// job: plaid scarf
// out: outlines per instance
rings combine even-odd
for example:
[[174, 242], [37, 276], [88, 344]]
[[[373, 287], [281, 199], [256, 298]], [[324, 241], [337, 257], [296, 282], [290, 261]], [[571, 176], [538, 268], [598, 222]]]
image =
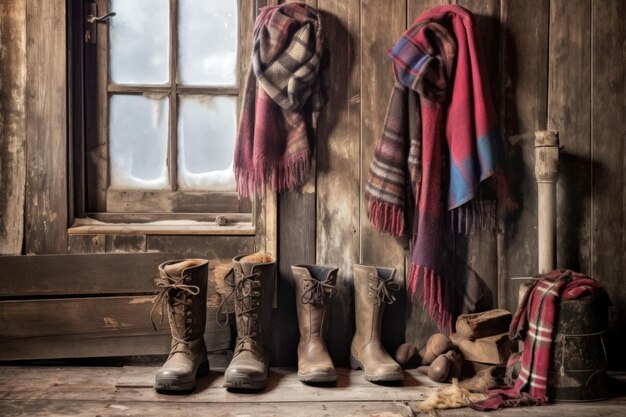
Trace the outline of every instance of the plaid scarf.
[[539, 405], [547, 402], [547, 393], [548, 372], [550, 368], [551, 352], [556, 313], [560, 299], [569, 300], [577, 299], [603, 291], [598, 282], [581, 273], [577, 273], [567, 270], [556, 270], [547, 274], [540, 276], [526, 292], [510, 326], [510, 339], [515, 340], [524, 340], [524, 348], [520, 358], [521, 364], [520, 372], [512, 388], [493, 390], [488, 393], [489, 398], [469, 406], [479, 410], [491, 410], [509, 406]]
[[317, 11], [304, 3], [291, 3], [278, 6], [268, 6], [261, 9], [255, 23], [252, 61], [246, 82], [234, 158], [234, 171], [236, 179], [236, 189], [239, 197], [254, 197], [255, 191], [261, 191], [266, 184], [274, 191], [293, 189], [303, 183], [309, 171], [312, 154], [313, 140], [317, 119], [322, 103], [318, 74], [323, 47], [321, 22]]
[[[447, 207], [453, 227], [458, 232], [470, 233], [477, 229], [495, 226], [495, 202], [482, 198], [478, 184], [494, 175], [504, 158], [504, 147], [497, 127], [494, 108], [481, 65], [479, 45], [473, 15], [461, 6], [439, 6], [419, 16], [388, 53], [392, 61], [394, 83], [383, 131], [370, 168], [366, 193], [369, 198], [369, 217], [375, 228], [397, 236], [404, 235], [407, 218], [412, 218], [412, 241], [411, 264], [407, 287], [410, 294], [415, 294], [420, 278], [422, 283], [422, 299], [432, 318], [436, 316], [439, 329], [450, 327], [455, 303], [450, 293], [454, 283], [442, 280], [442, 240], [446, 213], [444, 197], [447, 190]], [[450, 172], [444, 176], [444, 167]]]

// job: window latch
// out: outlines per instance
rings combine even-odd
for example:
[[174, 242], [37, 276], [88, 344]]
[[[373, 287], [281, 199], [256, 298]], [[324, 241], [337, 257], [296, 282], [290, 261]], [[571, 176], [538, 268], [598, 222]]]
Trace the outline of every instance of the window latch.
[[104, 15], [99, 17], [93, 16], [95, 15], [88, 15], [87, 18], [87, 22], [92, 24], [95, 23], [104, 23], [111, 17], [115, 16], [117, 14], [114, 12], [109, 12]]
[[84, 15], [85, 19], [84, 42], [88, 44], [96, 44], [97, 40], [97, 23], [107, 23], [110, 18], [117, 14], [114, 12], [109, 12], [101, 16], [97, 16], [97, 10], [96, 3], [86, 3], [85, 8]]

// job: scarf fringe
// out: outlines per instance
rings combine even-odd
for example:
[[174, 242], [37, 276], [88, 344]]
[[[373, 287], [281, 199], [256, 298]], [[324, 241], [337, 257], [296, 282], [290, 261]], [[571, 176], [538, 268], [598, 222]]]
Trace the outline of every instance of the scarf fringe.
[[466, 203], [449, 211], [450, 225], [451, 229], [454, 233], [461, 234], [468, 236], [472, 236], [481, 231], [495, 231], [497, 224], [497, 203], [493, 200], [486, 200], [479, 196]]
[[370, 198], [369, 203], [369, 217], [370, 221], [375, 228], [380, 231], [389, 233], [393, 236], [402, 236], [404, 233], [404, 228], [405, 224], [404, 219], [404, 208], [371, 198]]
[[421, 281], [422, 292], [421, 290], [422, 303], [424, 310], [427, 311], [431, 319], [435, 320], [440, 331], [445, 333], [447, 328], [450, 333], [453, 331], [452, 324], [452, 313], [449, 306], [450, 289], [443, 288], [445, 284], [441, 276], [432, 269], [411, 263], [408, 279], [408, 283], [407, 288], [409, 296], [413, 296], [417, 293], [418, 283]]
[[281, 192], [294, 189], [304, 182], [310, 170], [310, 159], [308, 155], [304, 155], [285, 163], [277, 165], [269, 161], [258, 161], [253, 169], [235, 168], [236, 192], [240, 198], [253, 198], [257, 192], [261, 196], [266, 185], [273, 191]]

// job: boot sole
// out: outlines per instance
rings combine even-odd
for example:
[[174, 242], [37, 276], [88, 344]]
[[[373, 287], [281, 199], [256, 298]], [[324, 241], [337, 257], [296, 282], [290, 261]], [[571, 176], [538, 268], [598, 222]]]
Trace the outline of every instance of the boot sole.
[[223, 385], [226, 388], [236, 389], [251, 390], [260, 390], [264, 389], [267, 385], [267, 375], [263, 379], [255, 380], [250, 378], [249, 376], [241, 374], [242, 375], [231, 375], [226, 377]]
[[360, 361], [359, 361], [351, 355], [350, 358], [350, 365], [353, 370], [362, 369], [364, 372], [364, 377], [366, 381], [373, 382], [390, 382], [401, 381], [405, 378], [402, 373], [395, 372], [379, 374], [371, 374], [366, 371]]
[[298, 380], [302, 382], [319, 383], [337, 382], [337, 374], [320, 373], [316, 373], [302, 374], [298, 371]]
[[194, 379], [190, 381], [182, 382], [175, 378], [163, 378], [155, 380], [154, 389], [160, 392], [165, 392], [163, 393], [171, 392], [190, 391], [194, 389], [196, 385], [195, 379], [197, 379], [204, 377], [208, 375], [210, 371], [208, 360], [199, 366]]

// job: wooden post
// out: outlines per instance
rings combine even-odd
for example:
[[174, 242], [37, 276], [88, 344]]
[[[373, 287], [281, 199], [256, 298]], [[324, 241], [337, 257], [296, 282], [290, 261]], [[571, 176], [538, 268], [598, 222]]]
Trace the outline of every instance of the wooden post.
[[556, 184], [558, 177], [559, 142], [558, 137], [558, 132], [552, 131], [536, 131], [535, 136], [535, 172], [538, 188], [538, 273], [547, 273], [556, 268]]

